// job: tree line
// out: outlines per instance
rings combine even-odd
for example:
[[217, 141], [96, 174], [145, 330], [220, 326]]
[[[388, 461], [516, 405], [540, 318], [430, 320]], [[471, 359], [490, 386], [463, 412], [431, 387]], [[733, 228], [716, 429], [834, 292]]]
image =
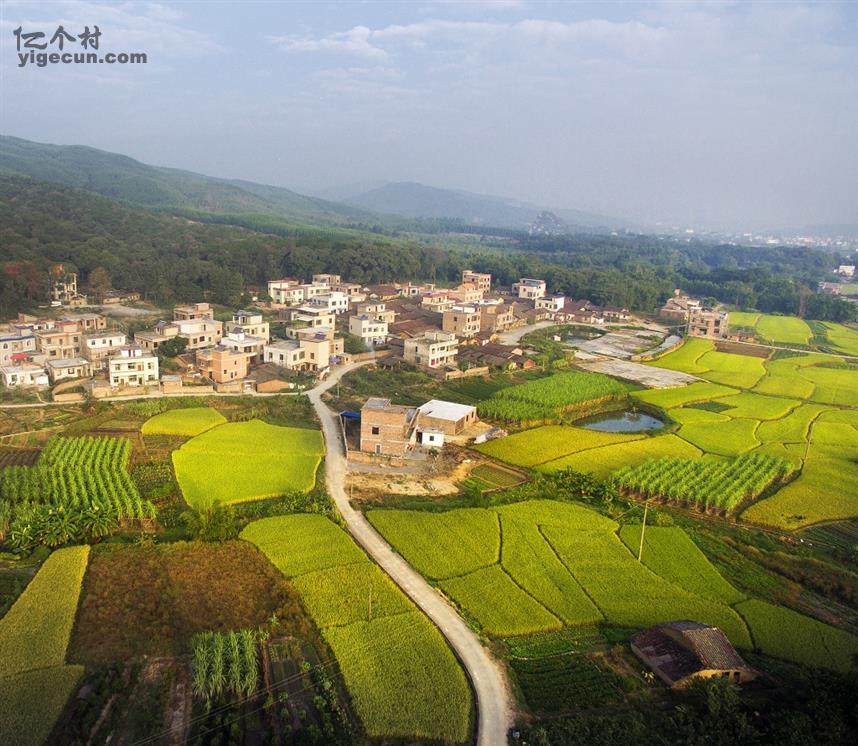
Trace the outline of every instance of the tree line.
[[374, 283], [404, 280], [454, 283], [466, 267], [492, 273], [496, 284], [508, 285], [525, 275], [545, 278], [552, 292], [651, 313], [678, 287], [690, 293], [768, 312], [796, 314], [821, 320], [842, 321], [856, 319], [856, 307], [838, 298], [813, 293], [816, 283], [831, 271], [833, 257], [822, 251], [776, 247], [713, 246], [699, 242], [685, 244], [656, 237], [595, 235], [532, 237], [519, 233], [514, 241], [488, 239], [477, 244], [447, 240], [443, 248], [430, 236], [401, 236], [299, 226], [292, 234], [245, 215], [243, 227], [231, 223], [228, 215], [203, 221], [183, 215], [157, 213], [67, 187], [20, 177], [0, 177], [0, 312], [4, 317], [45, 302], [48, 296], [48, 269], [52, 263], [64, 263], [80, 271], [80, 282], [140, 291], [145, 298], [160, 303], [207, 299], [227, 305], [238, 305], [247, 286], [264, 287], [268, 280], [286, 276], [305, 278], [316, 272], [336, 272], [355, 282]]

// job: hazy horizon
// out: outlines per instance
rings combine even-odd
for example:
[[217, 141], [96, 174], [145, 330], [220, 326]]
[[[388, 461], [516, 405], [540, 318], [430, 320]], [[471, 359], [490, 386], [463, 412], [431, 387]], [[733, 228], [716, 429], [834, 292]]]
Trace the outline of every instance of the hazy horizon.
[[[85, 145], [121, 153], [150, 164], [260, 182], [311, 194], [359, 182], [408, 181], [505, 197], [555, 209], [569, 208], [645, 222], [747, 230], [858, 222], [858, 41], [858, 7], [848, 3], [663, 3], [603, 4], [538, 2], [270, 4], [11, 2], [0, 4], [0, 79], [4, 92], [0, 131], [39, 142]], [[101, 28], [101, 52], [146, 52], [146, 65], [19, 65], [14, 28], [53, 34], [59, 24], [77, 35], [87, 26]]]

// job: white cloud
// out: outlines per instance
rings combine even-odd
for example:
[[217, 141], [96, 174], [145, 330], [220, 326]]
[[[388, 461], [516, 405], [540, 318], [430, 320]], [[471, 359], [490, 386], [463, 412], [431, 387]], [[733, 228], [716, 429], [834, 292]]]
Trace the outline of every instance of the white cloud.
[[292, 36], [268, 37], [275, 45], [284, 50], [302, 52], [316, 52], [320, 51], [350, 54], [369, 59], [386, 59], [388, 55], [386, 51], [369, 43], [373, 32], [367, 26], [356, 26], [347, 31], [335, 33], [323, 38], [300, 38]]

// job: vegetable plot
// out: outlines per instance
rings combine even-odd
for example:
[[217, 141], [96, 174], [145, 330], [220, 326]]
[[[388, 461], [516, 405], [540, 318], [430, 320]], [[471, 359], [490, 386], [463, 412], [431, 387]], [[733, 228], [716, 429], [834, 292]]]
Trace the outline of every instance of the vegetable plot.
[[731, 512], [747, 500], [757, 497], [770, 486], [787, 478], [797, 470], [795, 464], [784, 458], [761, 454], [751, 454], [728, 461], [699, 459], [664, 458], [634, 467], [626, 467], [615, 474], [614, 479], [622, 491], [636, 493], [643, 496], [661, 498], [692, 506], [700, 510], [713, 510]]
[[573, 371], [559, 374], [500, 390], [477, 406], [481, 417], [514, 422], [558, 419], [563, 412], [585, 404], [619, 398], [626, 395], [632, 387], [602, 374]]

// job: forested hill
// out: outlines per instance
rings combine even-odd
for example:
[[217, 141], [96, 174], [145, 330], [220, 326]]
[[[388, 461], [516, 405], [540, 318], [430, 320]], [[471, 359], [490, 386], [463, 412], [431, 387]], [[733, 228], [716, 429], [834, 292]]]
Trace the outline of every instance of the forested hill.
[[0, 173], [28, 176], [86, 190], [135, 205], [183, 213], [189, 216], [210, 214], [244, 216], [245, 220], [251, 215], [281, 218], [299, 228], [303, 225], [342, 226], [358, 221], [364, 224], [373, 222], [376, 218], [365, 210], [296, 193], [287, 189], [234, 180], [226, 180], [175, 169], [150, 166], [125, 156], [83, 146], [61, 146], [38, 143], [9, 136], [0, 136]]
[[229, 225], [195, 222], [182, 217], [155, 212], [54, 183], [0, 174], [0, 315], [8, 316], [46, 300], [49, 265], [60, 261], [78, 269], [84, 286], [95, 267], [107, 269], [114, 287], [141, 291], [146, 297], [163, 303], [208, 299], [233, 306], [239, 304], [246, 284], [263, 287], [267, 280], [283, 276], [307, 277], [316, 272], [337, 272], [359, 283], [419, 280], [454, 283], [465, 266], [492, 273], [497, 284], [508, 285], [523, 276], [544, 277], [554, 292], [645, 312], [652, 312], [675, 288], [770, 312], [797, 313], [804, 307], [808, 318], [840, 320], [854, 316], [855, 307], [838, 299], [809, 292], [831, 267], [834, 257], [820, 252], [773, 247], [755, 250], [732, 246], [683, 245], [640, 236], [626, 238], [598, 236], [520, 238], [508, 248], [487, 245], [443, 249], [401, 238], [367, 234], [344, 238], [317, 230], [291, 238]]
[[286, 275], [307, 276], [313, 272], [338, 271], [363, 283], [385, 281], [398, 277], [420, 278], [454, 271], [445, 265], [448, 254], [430, 249], [397, 245], [382, 236], [374, 241], [340, 241], [320, 235], [303, 236], [300, 241], [232, 226], [196, 223], [179, 217], [163, 215], [58, 184], [14, 176], [0, 176], [0, 311], [5, 316], [47, 298], [47, 268], [53, 262], [64, 262], [79, 270], [84, 284], [94, 267], [107, 268], [114, 287], [140, 290], [149, 298], [165, 301], [202, 299], [203, 291], [210, 291], [213, 301], [238, 304], [244, 284], [263, 284], [269, 279]]

